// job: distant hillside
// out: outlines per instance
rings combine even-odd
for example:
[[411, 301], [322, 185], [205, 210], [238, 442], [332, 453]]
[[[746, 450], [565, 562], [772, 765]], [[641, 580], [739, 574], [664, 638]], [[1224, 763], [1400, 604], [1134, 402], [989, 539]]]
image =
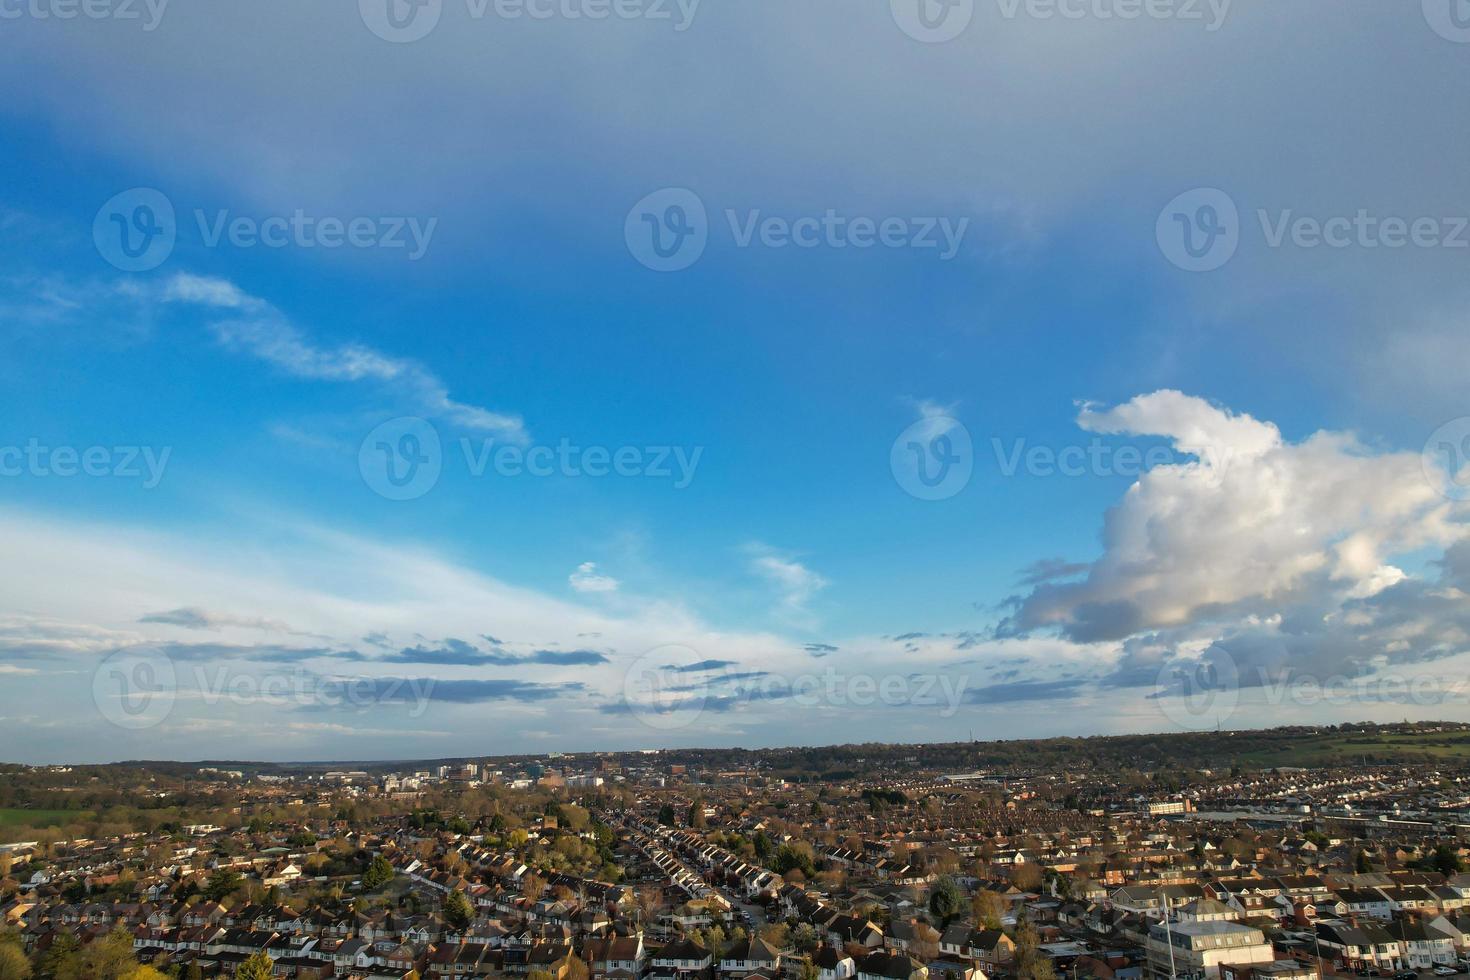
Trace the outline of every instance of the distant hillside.
[[633, 766], [683, 765], [693, 769], [729, 769], [755, 766], [796, 781], [838, 780], [885, 771], [939, 770], [956, 772], [977, 769], [1031, 771], [1063, 767], [1076, 771], [1301, 767], [1380, 765], [1426, 762], [1448, 765], [1470, 764], [1470, 724], [1455, 722], [1406, 723], [1389, 725], [1367, 723], [1330, 726], [1299, 726], [1253, 730], [921, 744], [872, 743], [765, 749], [730, 748], [569, 754], [554, 758], [548, 754], [480, 755], [452, 759], [297, 763], [285, 764], [220, 761], [194, 763], [136, 762], [119, 764], [185, 776], [204, 766], [271, 774], [316, 773], [334, 769], [354, 769], [377, 773], [474, 761], [491, 763], [511, 771], [530, 764], [559, 765], [598, 756]]

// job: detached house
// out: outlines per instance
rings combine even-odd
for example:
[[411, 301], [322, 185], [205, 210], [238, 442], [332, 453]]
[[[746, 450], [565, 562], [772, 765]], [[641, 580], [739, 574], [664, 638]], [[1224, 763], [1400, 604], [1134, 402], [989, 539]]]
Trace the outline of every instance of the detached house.
[[604, 939], [589, 939], [584, 946], [584, 957], [588, 964], [592, 980], [622, 980], [639, 977], [643, 971], [646, 955], [641, 934], [633, 937], [616, 937]]
[[832, 946], [824, 945], [815, 951], [810, 958], [818, 973], [818, 980], [848, 980], [856, 975], [856, 965], [853, 959]]
[[928, 970], [921, 962], [904, 953], [875, 952], [863, 958], [858, 965], [857, 980], [927, 980]]
[[719, 972], [721, 976], [735, 978], [744, 977], [754, 973], [759, 973], [769, 976], [778, 976], [781, 964], [781, 954], [757, 935], [734, 945], [723, 955], [719, 963]]
[[653, 961], [654, 975], [665, 977], [686, 978], [702, 973], [712, 966], [712, 953], [691, 939], [686, 939], [665, 947], [654, 954]]

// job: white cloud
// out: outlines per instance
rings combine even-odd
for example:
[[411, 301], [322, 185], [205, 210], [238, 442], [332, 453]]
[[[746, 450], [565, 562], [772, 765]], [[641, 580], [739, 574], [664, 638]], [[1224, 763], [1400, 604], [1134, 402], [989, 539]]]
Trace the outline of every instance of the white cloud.
[[920, 420], [927, 424], [915, 431], [914, 435], [922, 441], [930, 441], [954, 429], [958, 424], [955, 416], [959, 406], [952, 404], [945, 404], [929, 399], [907, 399], [917, 412]]
[[792, 621], [802, 625], [811, 625], [812, 619], [808, 605], [815, 596], [829, 584], [826, 578], [795, 559], [781, 554], [763, 544], [753, 544], [747, 550], [751, 553], [750, 566], [753, 571], [776, 587], [780, 594], [778, 611]]
[[270, 303], [247, 294], [227, 280], [180, 273], [170, 279], [163, 292], [164, 300], [240, 312], [247, 316], [210, 324], [215, 337], [229, 350], [254, 356], [297, 378], [341, 382], [374, 382], [410, 396], [416, 409], [466, 427], [491, 432], [508, 441], [523, 443], [528, 440], [522, 419], [451, 399], [443, 381], [415, 361], [393, 357], [361, 344], [317, 346]]
[[614, 578], [599, 573], [595, 562], [583, 562], [569, 577], [569, 583], [574, 590], [584, 593], [607, 593], [617, 591], [620, 583]]
[[[24, 727], [0, 729], [0, 736], [20, 758], [77, 758], [192, 753], [279, 757], [269, 738], [219, 733], [217, 740], [191, 740], [187, 749], [161, 744], [158, 729], [123, 738], [97, 715], [89, 685], [47, 680], [57, 665], [89, 673], [101, 657], [121, 647], [163, 651], [174, 663], [180, 688], [169, 724], [182, 725], [197, 717], [240, 721], [253, 730], [269, 719], [280, 727], [302, 721], [356, 727], [352, 712], [304, 718], [294, 696], [298, 679], [432, 677], [435, 697], [421, 721], [389, 704], [372, 712], [372, 728], [377, 753], [409, 752], [414, 733], [447, 730], [472, 733], [486, 744], [521, 745], [520, 719], [551, 706], [617, 726], [620, 744], [644, 745], [654, 732], [629, 716], [603, 713], [600, 707], [623, 697], [625, 671], [645, 653], [677, 645], [704, 659], [770, 668], [802, 659], [800, 645], [764, 631], [729, 632], [708, 625], [675, 600], [623, 596], [613, 613], [496, 580], [416, 547], [362, 538], [312, 524], [263, 524], [241, 515], [222, 536], [177, 535], [98, 522], [83, 522], [0, 508], [0, 537], [7, 542], [7, 563], [0, 570], [0, 661], [40, 675], [6, 671], [14, 683], [40, 685], [25, 696], [75, 720], [74, 743], [32, 741]], [[288, 696], [242, 707], [201, 697], [202, 685], [241, 677], [285, 679]], [[483, 658], [394, 658], [403, 647], [443, 648], [455, 637], [491, 656]], [[312, 753], [345, 757], [362, 751], [342, 732], [322, 726]], [[454, 686], [500, 685], [512, 694], [487, 713], [483, 700], [453, 699]], [[262, 641], [259, 628], [287, 623], [299, 631]], [[196, 638], [180, 627], [197, 623], [227, 633]], [[292, 540], [262, 553], [259, 540]], [[558, 736], [570, 741], [585, 729], [571, 725]], [[382, 635], [381, 646], [364, 642], [366, 635]], [[528, 690], [537, 698], [516, 700], [515, 693]], [[269, 621], [251, 613], [269, 609]]]
[[1189, 458], [1144, 472], [1105, 517], [1102, 552], [1079, 582], [1041, 583], [1022, 599], [1008, 627], [1024, 631], [1050, 626], [1077, 640], [1119, 639], [1149, 630], [1175, 628], [1206, 621], [1233, 623], [1298, 607], [1337, 609], [1346, 601], [1392, 591], [1404, 576], [1388, 559], [1427, 547], [1447, 548], [1467, 533], [1457, 521], [1466, 508], [1439, 497], [1424, 477], [1418, 453], [1372, 452], [1349, 433], [1318, 432], [1297, 443], [1287, 442], [1275, 426], [1171, 390], [1140, 396], [1114, 409], [1083, 408], [1078, 424], [1092, 432], [1164, 437]]
[[265, 304], [243, 292], [231, 282], [220, 278], [199, 276], [187, 273], [177, 273], [167, 282], [163, 295], [165, 301], [178, 301], [234, 309], [265, 309]]

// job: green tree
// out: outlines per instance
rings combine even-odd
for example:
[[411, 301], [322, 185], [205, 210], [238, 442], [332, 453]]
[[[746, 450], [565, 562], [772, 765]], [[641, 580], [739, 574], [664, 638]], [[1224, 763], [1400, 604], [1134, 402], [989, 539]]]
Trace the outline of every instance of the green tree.
[[133, 936], [120, 925], [107, 935], [87, 946], [81, 956], [79, 977], [89, 980], [122, 980], [139, 967], [133, 951]]
[[799, 870], [807, 878], [814, 877], [816, 872], [809, 845], [802, 843], [791, 843], [781, 845], [771, 862], [771, 867], [776, 873], [784, 876], [793, 870]]
[[239, 888], [242, 883], [241, 875], [232, 869], [222, 868], [212, 873], [207, 882], [203, 893], [208, 899], [218, 902]]
[[1039, 949], [1039, 937], [1033, 925], [1028, 921], [1023, 921], [1018, 928], [1015, 940], [1015, 969], [1018, 980], [1056, 980], [1055, 971], [1051, 962]]
[[801, 961], [798, 970], [797, 980], [818, 980], [819, 976], [819, 970], [813, 963], [809, 957], [804, 957]]
[[392, 880], [394, 876], [394, 870], [392, 864], [381, 854], [374, 857], [361, 878], [364, 888], [370, 891], [374, 891], [382, 887]]
[[576, 955], [570, 955], [562, 961], [565, 968], [563, 976], [565, 980], [587, 980], [590, 976], [590, 970], [587, 964]]
[[444, 901], [443, 912], [446, 924], [458, 931], [463, 931], [472, 923], [475, 917], [475, 910], [467, 897], [460, 891], [456, 890], [448, 895]]
[[170, 980], [169, 976], [161, 972], [152, 966], [143, 965], [138, 967], [123, 975], [122, 980]]
[[1463, 863], [1454, 850], [1448, 844], [1438, 844], [1427, 861], [1428, 865], [1434, 870], [1447, 876], [1456, 874], [1465, 869]]
[[75, 935], [70, 933], [60, 933], [51, 945], [38, 959], [36, 965], [41, 976], [63, 980], [80, 977], [81, 954], [79, 941]]
[[967, 903], [963, 890], [951, 876], [943, 875], [934, 881], [929, 893], [929, 910], [943, 928], [961, 914]]
[[0, 944], [0, 980], [28, 980], [32, 975], [32, 968], [30, 963], [20, 948], [12, 943]]
[[267, 954], [261, 952], [252, 955], [238, 966], [235, 973], [236, 980], [272, 980], [273, 974], [273, 961]]
[[981, 889], [976, 892], [972, 904], [977, 924], [984, 929], [1000, 929], [1006, 908], [1005, 899], [997, 892], [987, 889]]

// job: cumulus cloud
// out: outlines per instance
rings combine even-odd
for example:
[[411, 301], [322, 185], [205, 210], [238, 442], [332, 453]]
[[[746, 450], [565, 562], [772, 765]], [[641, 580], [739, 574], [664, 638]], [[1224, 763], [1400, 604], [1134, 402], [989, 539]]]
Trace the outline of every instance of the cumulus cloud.
[[1177, 628], [1203, 621], [1230, 622], [1294, 607], [1340, 608], [1346, 600], [1390, 590], [1403, 576], [1390, 559], [1423, 547], [1446, 547], [1465, 535], [1452, 503], [1439, 497], [1423, 476], [1419, 455], [1405, 452], [1373, 452], [1348, 433], [1321, 431], [1295, 443], [1284, 439], [1276, 426], [1174, 391], [1158, 391], [1110, 409], [1084, 408], [1077, 421], [1087, 431], [1165, 438], [1183, 458], [1179, 462], [1157, 466], [1140, 476], [1103, 520], [1103, 553], [1077, 582], [1042, 581], [1020, 599], [1002, 630], [1017, 633], [1051, 627], [1074, 641], [1117, 640], [1151, 630]]

